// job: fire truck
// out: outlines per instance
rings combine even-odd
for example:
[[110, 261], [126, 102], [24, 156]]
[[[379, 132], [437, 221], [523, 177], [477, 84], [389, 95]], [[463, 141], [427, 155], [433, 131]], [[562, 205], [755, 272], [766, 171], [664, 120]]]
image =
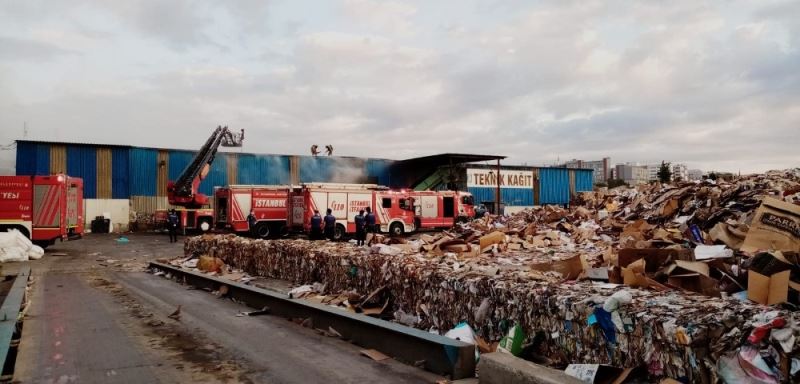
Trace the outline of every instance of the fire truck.
[[453, 226], [458, 220], [467, 220], [473, 218], [475, 215], [474, 203], [472, 195], [468, 192], [452, 191], [409, 191], [408, 195], [414, 199], [414, 209], [416, 220], [416, 228], [423, 229], [448, 228]]
[[180, 226], [184, 232], [195, 229], [204, 232], [209, 231], [213, 226], [214, 211], [208, 205], [209, 197], [197, 191], [201, 182], [205, 179], [209, 172], [219, 147], [241, 147], [244, 136], [244, 130], [239, 134], [234, 134], [226, 127], [218, 126], [200, 150], [175, 181], [168, 182], [167, 189], [168, 203], [183, 208], [176, 210], [179, 216]]
[[[295, 222], [290, 212], [293, 208], [294, 195], [299, 194], [299, 187], [294, 188], [284, 185], [231, 185], [227, 187], [216, 187], [214, 194], [215, 220], [217, 228], [224, 228], [236, 232], [250, 232], [257, 237], [266, 238], [287, 235]], [[252, 210], [256, 219], [256, 224], [254, 228], [250, 228], [248, 217]], [[301, 205], [296, 227], [302, 230], [302, 205]], [[298, 201], [302, 203], [302, 195]]]
[[76, 239], [81, 237], [84, 230], [83, 207], [83, 181], [79, 178], [70, 177], [63, 174], [58, 174], [47, 176], [0, 176], [0, 231], [7, 231], [13, 228], [28, 236], [35, 244], [44, 247], [54, 244], [56, 240]]
[[309, 233], [311, 218], [315, 210], [319, 210], [321, 215], [325, 215], [326, 209], [330, 208], [337, 222], [334, 233], [334, 239], [341, 239], [347, 234], [355, 233], [355, 224], [354, 219], [360, 210], [370, 207], [374, 213], [381, 232], [386, 232], [395, 236], [416, 230], [413, 207], [413, 200], [405, 191], [394, 191], [387, 188], [373, 184], [308, 183], [303, 185], [302, 191], [303, 203], [303, 230]]

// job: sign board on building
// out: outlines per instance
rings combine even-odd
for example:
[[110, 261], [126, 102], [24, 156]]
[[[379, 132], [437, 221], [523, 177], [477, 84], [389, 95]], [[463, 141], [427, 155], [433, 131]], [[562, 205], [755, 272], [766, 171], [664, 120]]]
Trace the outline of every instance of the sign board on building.
[[[519, 170], [505, 170], [501, 169], [500, 176], [500, 188], [515, 188], [532, 189], [534, 185], [534, 176], [533, 171]], [[467, 187], [497, 187], [497, 169], [483, 169], [467, 168]]]

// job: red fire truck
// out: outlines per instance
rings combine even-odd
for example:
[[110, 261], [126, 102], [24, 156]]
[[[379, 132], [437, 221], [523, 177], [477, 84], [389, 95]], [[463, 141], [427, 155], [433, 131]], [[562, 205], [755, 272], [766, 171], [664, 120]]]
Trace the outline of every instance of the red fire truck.
[[[249, 212], [253, 212], [257, 222], [256, 226], [252, 229], [252, 233], [257, 236], [263, 238], [273, 237], [277, 235], [284, 235], [288, 233], [293, 224], [292, 217], [289, 213], [292, 208], [292, 203], [295, 192], [290, 186], [262, 185], [233, 185], [226, 187], [217, 187], [214, 194], [215, 220], [218, 228], [224, 228], [237, 232], [250, 232], [251, 230], [248, 220]], [[302, 209], [297, 223], [302, 230]]]
[[360, 210], [370, 207], [375, 214], [381, 232], [387, 232], [393, 235], [401, 235], [415, 230], [413, 206], [413, 201], [406, 192], [395, 191], [373, 184], [346, 184], [324, 183], [310, 183], [303, 186], [303, 209], [304, 213], [303, 228], [305, 232], [310, 232], [310, 221], [314, 211], [318, 209], [323, 216], [329, 207], [337, 221], [334, 238], [338, 239], [342, 238], [347, 234], [355, 233], [355, 224], [354, 219]]
[[468, 192], [450, 191], [409, 191], [408, 195], [414, 199], [414, 209], [416, 220], [416, 227], [420, 229], [448, 228], [453, 226], [456, 221], [469, 219], [475, 217], [474, 203], [472, 195]]
[[81, 237], [84, 230], [83, 207], [83, 179], [71, 177], [61, 174], [47, 176], [0, 176], [0, 231], [6, 231], [12, 228], [17, 229], [30, 238], [34, 243], [43, 247], [54, 244], [56, 240], [76, 239]]

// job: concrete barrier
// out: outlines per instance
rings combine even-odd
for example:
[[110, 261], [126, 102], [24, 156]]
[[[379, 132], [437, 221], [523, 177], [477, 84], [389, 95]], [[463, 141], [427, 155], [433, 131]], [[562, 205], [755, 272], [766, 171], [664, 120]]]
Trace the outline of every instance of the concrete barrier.
[[480, 384], [585, 384], [583, 382], [558, 370], [539, 365], [516, 357], [506, 353], [494, 352], [496, 353], [482, 354], [478, 365], [478, 375]]

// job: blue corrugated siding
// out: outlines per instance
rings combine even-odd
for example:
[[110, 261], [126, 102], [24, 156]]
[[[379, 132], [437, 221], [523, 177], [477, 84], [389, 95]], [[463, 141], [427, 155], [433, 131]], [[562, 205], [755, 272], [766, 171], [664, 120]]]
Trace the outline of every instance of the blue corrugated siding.
[[285, 156], [271, 155], [263, 155], [241, 154], [238, 157], [237, 169], [238, 173], [237, 184], [288, 184], [290, 181], [289, 168], [289, 157]]
[[156, 196], [157, 172], [157, 161], [158, 151], [154, 149], [134, 148], [130, 149], [129, 174], [129, 191], [131, 196]]
[[18, 142], [16, 152], [16, 175], [48, 175], [50, 164], [50, 145], [24, 142]]
[[126, 148], [112, 148], [111, 152], [112, 160], [112, 199], [128, 199], [130, 195], [129, 190], [129, 150]]
[[377, 159], [366, 159], [366, 172], [368, 177], [377, 178], [377, 183], [381, 185], [392, 185], [391, 175], [390, 168], [393, 162], [394, 161], [389, 160]]
[[84, 198], [96, 198], [97, 180], [97, 151], [95, 146], [77, 146], [71, 145], [66, 148], [67, 174], [73, 177], [79, 177], [83, 179], [84, 189]]
[[548, 168], [541, 168], [539, 171], [540, 205], [551, 204], [568, 204], [570, 199], [569, 178], [568, 169]]
[[[533, 206], [534, 202], [533, 189], [511, 188], [501, 188], [501, 203], [505, 206]], [[490, 187], [469, 187], [468, 190], [473, 195], [476, 205], [485, 202], [495, 202], [495, 194], [496, 188]]]
[[334, 166], [334, 162], [331, 158], [306, 156], [299, 158], [299, 176], [300, 182], [329, 182], [333, 180]]
[[168, 151], [168, 181], [176, 181], [180, 175], [191, 161], [195, 154], [196, 153], [185, 151]]
[[574, 170], [575, 174], [575, 184], [576, 192], [592, 191], [593, 187], [593, 170]]
[[214, 187], [227, 186], [227, 157], [222, 155], [221, 153], [218, 153], [211, 165], [210, 170], [205, 180], [203, 180], [198, 191], [211, 197]]

